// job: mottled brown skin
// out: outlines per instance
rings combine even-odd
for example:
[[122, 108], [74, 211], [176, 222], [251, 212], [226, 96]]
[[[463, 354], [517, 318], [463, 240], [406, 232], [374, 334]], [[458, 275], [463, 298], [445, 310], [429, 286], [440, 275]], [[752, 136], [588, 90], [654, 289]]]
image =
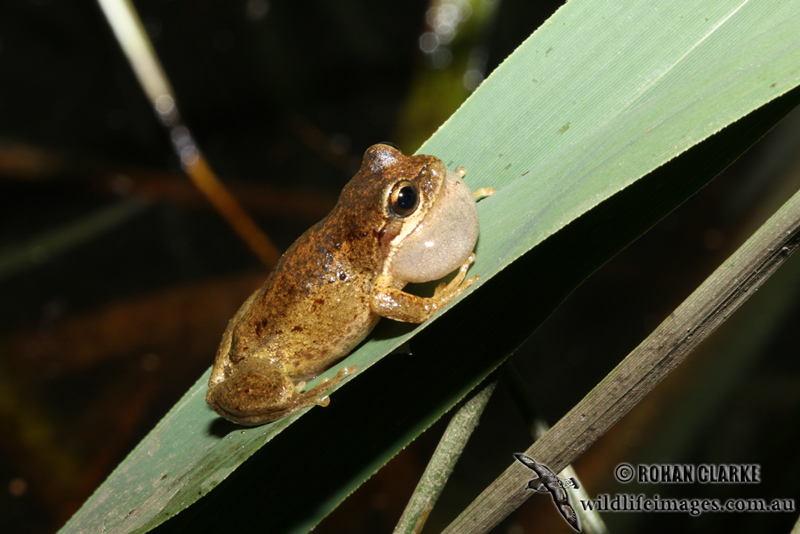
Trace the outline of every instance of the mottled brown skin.
[[[439, 288], [432, 298], [419, 297], [401, 291], [406, 282], [391, 275], [391, 257], [405, 235], [423, 219], [442, 185], [446, 171], [442, 162], [435, 157], [420, 155], [408, 157], [388, 145], [375, 145], [366, 151], [360, 170], [344, 188], [337, 204], [329, 215], [302, 235], [284, 254], [263, 285], [243, 305], [230, 322], [221, 343], [209, 383], [207, 401], [219, 415], [239, 424], [256, 425], [276, 420], [300, 408], [311, 405], [328, 405], [326, 391], [355, 368], [343, 368], [336, 376], [301, 394], [305, 383], [338, 362], [369, 333], [381, 316], [403, 321], [422, 322], [468, 287], [476, 278], [465, 280], [465, 272], [475, 256], [467, 258], [453, 282]], [[387, 204], [390, 191], [399, 180], [414, 181], [420, 193], [420, 205], [414, 213], [404, 218], [397, 216]]]

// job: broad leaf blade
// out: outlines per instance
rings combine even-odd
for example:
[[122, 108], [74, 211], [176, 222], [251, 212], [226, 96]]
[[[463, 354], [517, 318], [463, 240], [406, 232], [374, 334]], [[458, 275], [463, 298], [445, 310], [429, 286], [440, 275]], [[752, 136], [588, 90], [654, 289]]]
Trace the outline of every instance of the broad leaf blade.
[[[440, 156], [450, 166], [465, 165], [471, 187], [495, 186], [498, 194], [479, 203], [482, 231], [473, 272], [481, 274], [481, 285], [502, 271], [509, 276], [519, 273], [510, 263], [546, 239], [556, 251], [582, 237], [559, 230], [697, 143], [796, 86], [800, 80], [800, 13], [790, 3], [719, 0], [670, 2], [656, 7], [648, 0], [620, 3], [574, 0], [568, 3], [501, 65], [420, 151]], [[451, 328], [458, 334], [440, 338], [423, 334], [424, 367], [415, 357], [393, 357], [333, 397], [331, 408], [317, 409], [294, 426], [301, 413], [262, 428], [244, 429], [220, 422], [204, 404], [205, 380], [201, 379], [124, 462], [66, 526], [64, 532], [93, 530], [102, 525], [107, 532], [146, 531], [182, 510], [212, 489], [247, 457], [291, 424], [291, 432], [270, 444], [258, 459], [269, 465], [246, 483], [284, 489], [253, 505], [278, 530], [303, 531], [314, 524], [375, 469], [443, 413], [507, 354], [509, 342], [490, 342], [506, 335], [501, 328], [485, 334], [490, 339], [460, 346], [466, 330], [453, 322], [455, 317], [472, 322], [466, 327], [478, 330], [481, 320], [464, 317], [458, 308], [433, 325], [438, 334]], [[428, 325], [393, 335], [387, 327], [346, 360], [364, 370]], [[322, 464], [339, 489], [329, 494], [312, 484], [299, 499], [291, 490], [293, 479], [313, 480]], [[582, 258], [573, 285], [560, 287], [560, 299], [606, 257], [599, 253]], [[712, 165], [685, 188], [687, 196], [720, 169]], [[532, 329], [553, 304], [549, 301], [522, 327]], [[645, 217], [630, 221], [632, 236], [654, 222]], [[225, 497], [212, 493], [210, 506], [222, 506], [218, 513], [224, 517]], [[192, 509], [182, 521], [208, 521], [201, 511]], [[553, 284], [546, 279], [523, 285], [528, 292]], [[620, 245], [609, 235], [606, 243], [592, 243], [607, 252]], [[552, 257], [552, 264], [569, 269], [565, 255]], [[471, 310], [480, 310], [480, 292], [467, 302]], [[353, 450], [342, 466], [334, 451]], [[507, 328], [519, 329], [519, 317], [509, 315]], [[721, 153], [722, 160], [731, 161], [739, 152]], [[452, 358], [463, 354], [458, 368], [452, 368]], [[508, 289], [509, 278], [493, 289]], [[431, 375], [438, 379], [435, 388], [429, 385]], [[275, 510], [290, 518], [278, 521]], [[320, 433], [326, 446], [317, 448]], [[415, 380], [422, 368], [426, 378]]]
[[[568, 2], [499, 68], [420, 151], [440, 155], [468, 169], [467, 179], [472, 186], [495, 185], [500, 193], [484, 203], [480, 263], [491, 257], [494, 262], [479, 271], [493, 273], [508, 262], [507, 256], [493, 257], [499, 251], [513, 259], [584, 212], [727, 125], [796, 86], [800, 61], [797, 30], [800, 26], [795, 10], [770, 2], [761, 4], [739, 0], [710, 2], [685, 1], [656, 6], [651, 2], [630, 3]], [[513, 228], [518, 239], [494, 239]]]

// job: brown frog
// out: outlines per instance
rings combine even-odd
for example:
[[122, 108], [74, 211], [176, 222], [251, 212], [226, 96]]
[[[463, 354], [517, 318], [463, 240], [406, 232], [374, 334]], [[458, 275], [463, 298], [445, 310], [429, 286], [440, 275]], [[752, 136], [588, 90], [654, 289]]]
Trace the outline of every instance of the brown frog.
[[[359, 171], [344, 188], [333, 211], [324, 219], [308, 230], [285, 252], [261, 288], [251, 295], [231, 320], [222, 339], [209, 382], [206, 400], [220, 416], [243, 425], [257, 425], [274, 421], [308, 405], [328, 405], [327, 391], [357, 367], [345, 367], [332, 379], [327, 379], [303, 393], [306, 382], [333, 366], [365, 338], [381, 317], [416, 323], [424, 322], [478, 279], [465, 275], [474, 258], [473, 250], [478, 234], [478, 219], [475, 198], [495, 192], [484, 188], [472, 194], [462, 179], [465, 172], [462, 167], [451, 173], [438, 158], [426, 155], [405, 156], [393, 146], [378, 144], [367, 149]], [[437, 280], [458, 268], [458, 274], [448, 283], [439, 285], [430, 299], [401, 291], [407, 283]]]

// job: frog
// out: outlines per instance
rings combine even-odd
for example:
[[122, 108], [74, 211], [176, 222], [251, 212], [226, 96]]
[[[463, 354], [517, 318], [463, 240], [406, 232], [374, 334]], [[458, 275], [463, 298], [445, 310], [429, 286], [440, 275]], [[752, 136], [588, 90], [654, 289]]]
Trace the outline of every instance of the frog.
[[[466, 173], [462, 166], [451, 172], [440, 159], [429, 155], [406, 156], [391, 144], [376, 144], [366, 149], [358, 172], [344, 187], [331, 213], [300, 236], [283, 254], [263, 284], [244, 303], [229, 322], [217, 352], [208, 384], [206, 400], [216, 413], [234, 423], [250, 427], [273, 422], [307, 406], [328, 406], [330, 389], [359, 368], [345, 365], [336, 375], [304, 391], [307, 382], [337, 364], [367, 337], [381, 317], [403, 322], [423, 323], [479, 280], [479, 275], [465, 276], [474, 259], [479, 227], [476, 199], [493, 194], [493, 188], [482, 188], [473, 193], [462, 179]], [[407, 284], [438, 280], [456, 270], [454, 278], [439, 284], [429, 298], [403, 291]]]

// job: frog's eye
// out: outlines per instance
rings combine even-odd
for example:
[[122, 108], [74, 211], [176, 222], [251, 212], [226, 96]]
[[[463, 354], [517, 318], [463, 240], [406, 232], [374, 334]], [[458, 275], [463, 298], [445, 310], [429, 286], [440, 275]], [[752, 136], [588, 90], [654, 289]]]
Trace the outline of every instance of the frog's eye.
[[399, 217], [407, 217], [415, 211], [419, 204], [419, 194], [416, 185], [412, 182], [404, 180], [397, 183], [391, 191], [389, 198], [389, 207], [392, 212]]

